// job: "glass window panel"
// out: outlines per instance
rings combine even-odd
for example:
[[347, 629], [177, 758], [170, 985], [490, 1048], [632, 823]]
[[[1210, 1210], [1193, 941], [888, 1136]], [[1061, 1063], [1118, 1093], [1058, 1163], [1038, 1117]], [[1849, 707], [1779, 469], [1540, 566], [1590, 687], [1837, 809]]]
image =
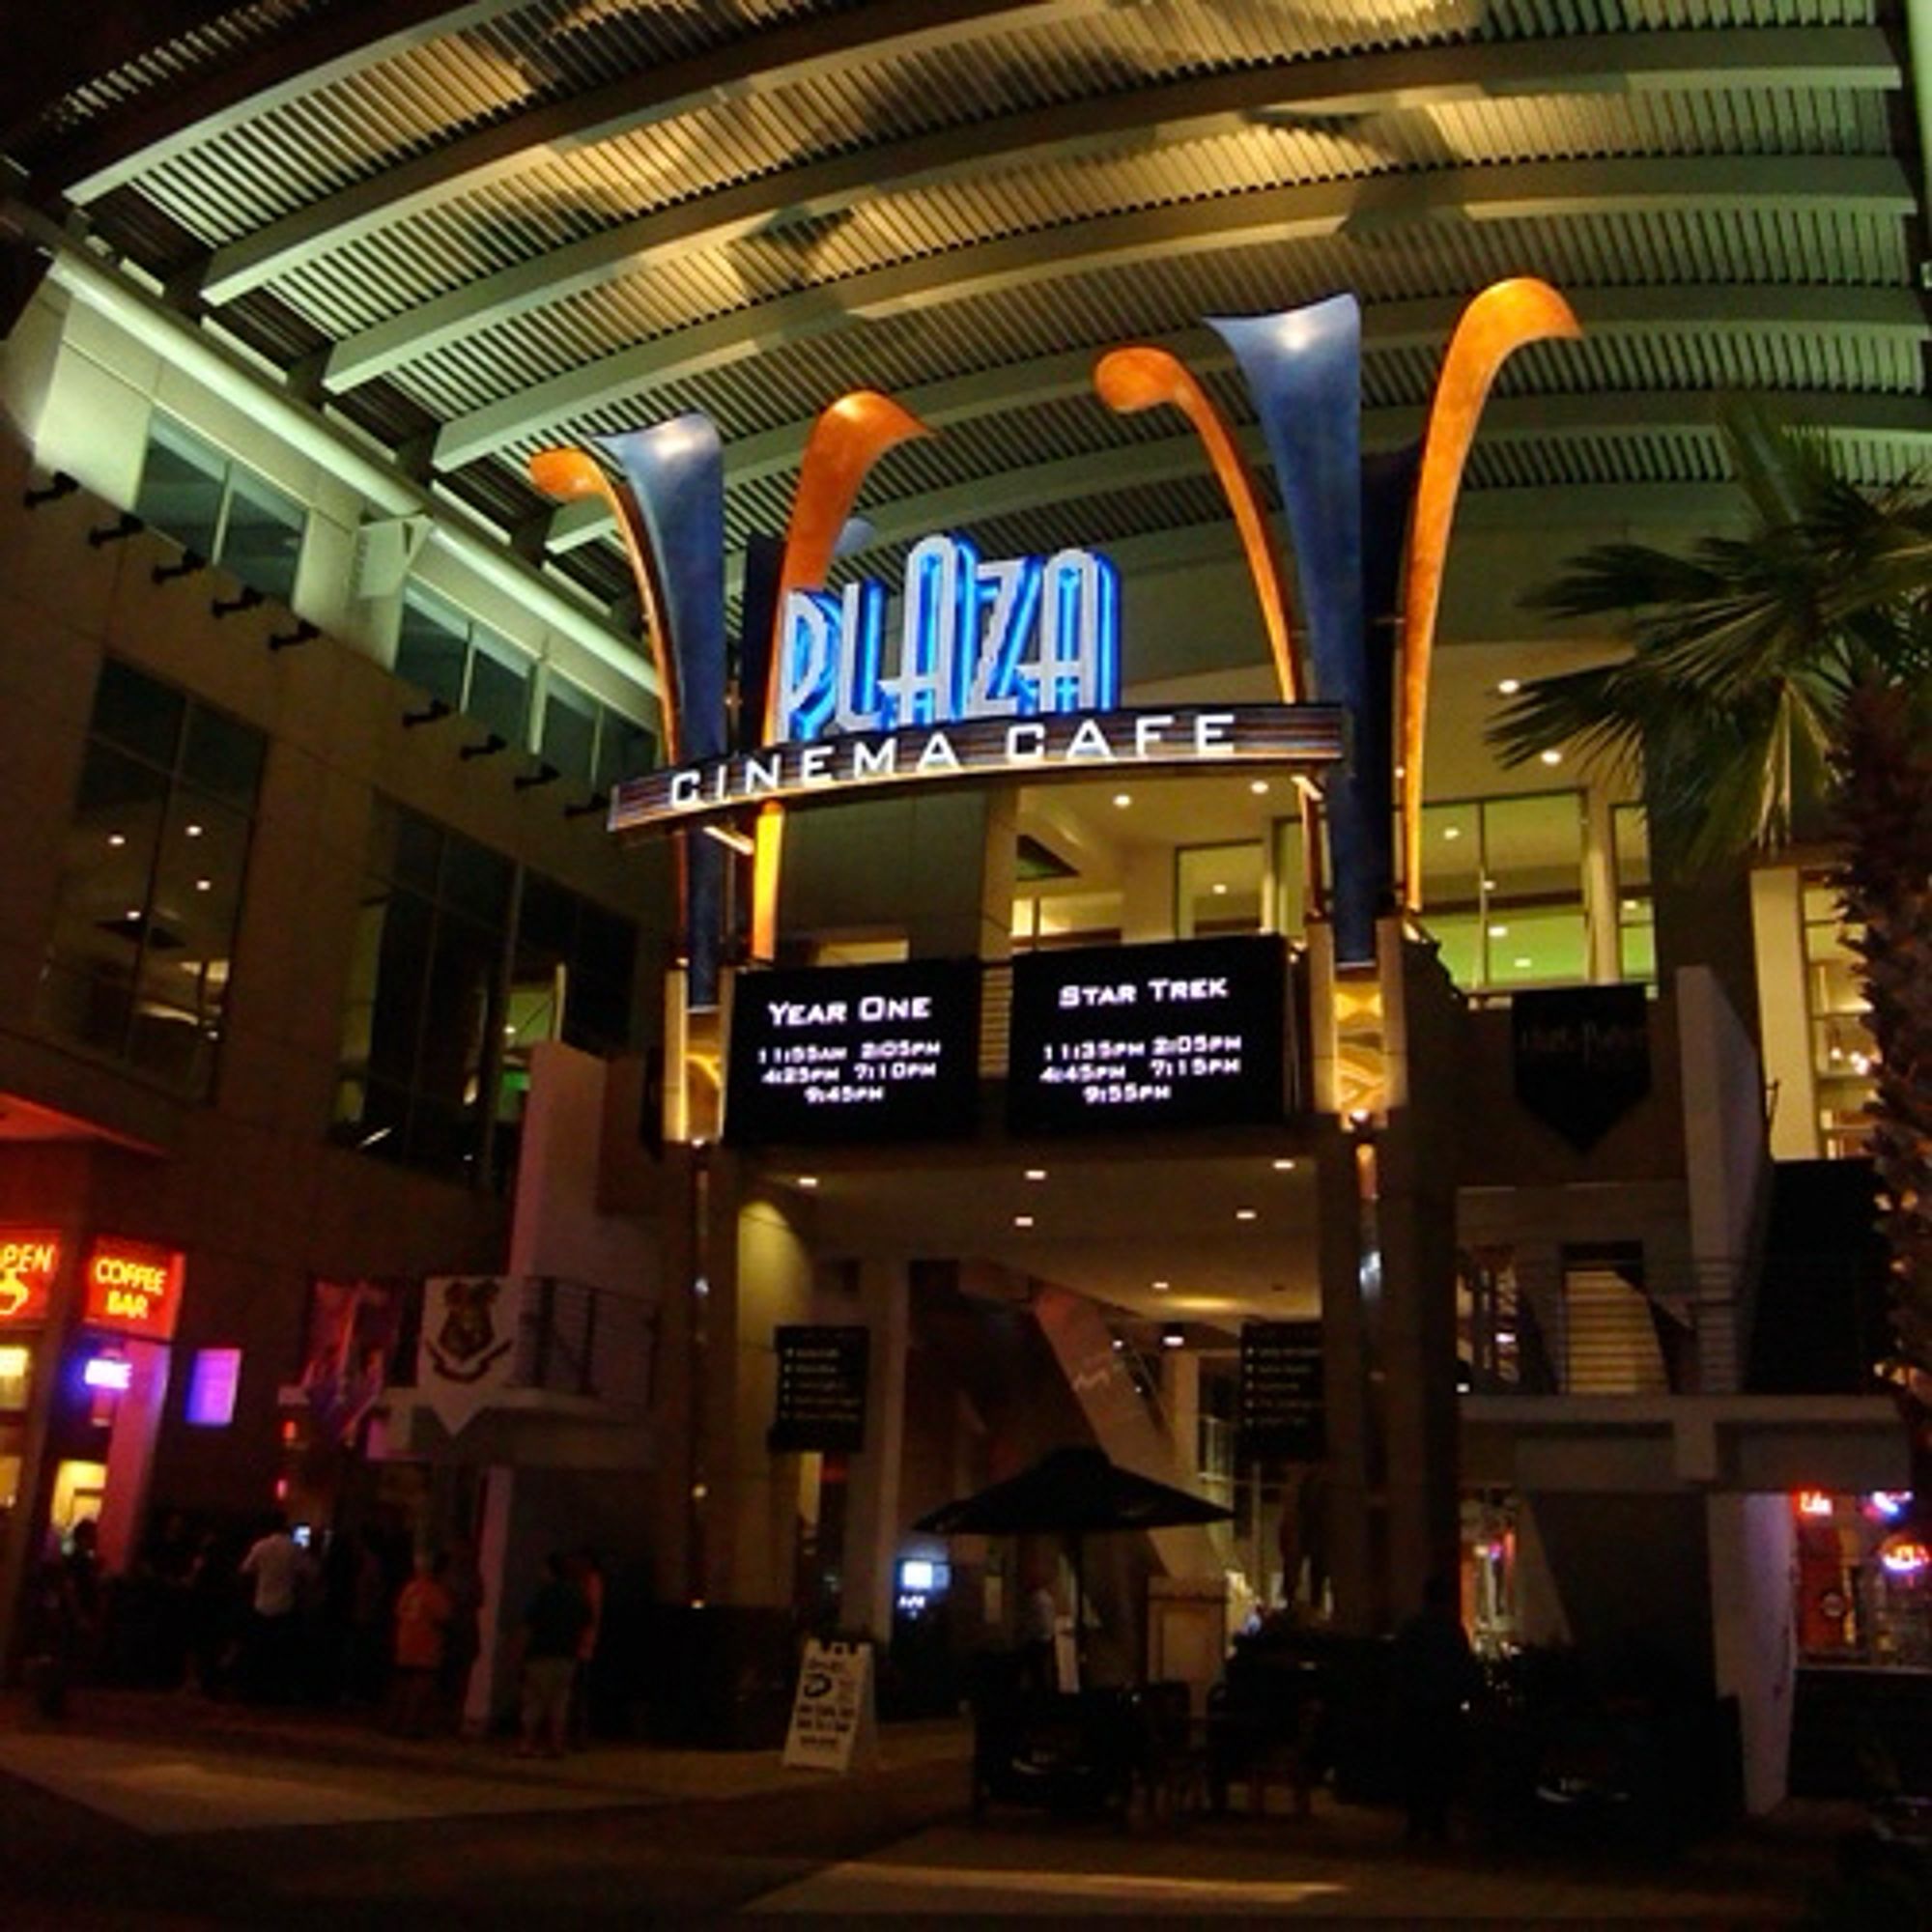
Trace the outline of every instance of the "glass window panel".
[[382, 909], [375, 980], [366, 1015], [359, 1021], [366, 1036], [366, 1065], [372, 1074], [405, 1085], [414, 1070], [433, 932], [433, 911], [427, 902], [409, 893], [398, 892], [391, 895]]
[[252, 811], [257, 797], [266, 748], [264, 735], [240, 722], [198, 705], [189, 718], [181, 765], [183, 778], [215, 796]]
[[397, 882], [431, 895], [437, 892], [446, 835], [431, 821], [396, 807], [391, 821], [392, 842], [389, 872]]
[[525, 746], [529, 696], [529, 667], [527, 661], [516, 659], [506, 644], [495, 650], [485, 647], [480, 639], [472, 651], [466, 711], [515, 747]]
[[461, 1112], [478, 1107], [486, 1057], [492, 1047], [501, 956], [500, 934], [446, 914], [439, 920], [429, 966], [427, 996], [412, 1086], [417, 1101], [426, 1098], [446, 1109]]
[[192, 792], [180, 792], [172, 803], [158, 856], [143, 996], [196, 1011], [210, 1024], [217, 1022], [229, 973], [249, 840], [247, 816]]
[[176, 425], [158, 420], [154, 423], [134, 509], [144, 521], [205, 558], [213, 556], [218, 530], [226, 463], [219, 454]]
[[1619, 932], [1619, 969], [1624, 980], [1654, 980], [1657, 974], [1654, 922], [1647, 918], [1623, 923]]
[[549, 682], [544, 704], [540, 755], [566, 777], [588, 784], [594, 781], [596, 767], [597, 705], [585, 695], [554, 677]]
[[1612, 832], [1616, 875], [1620, 889], [1626, 892], [1647, 889], [1651, 881], [1649, 842], [1645, 809], [1639, 805], [1617, 805], [1612, 810]]
[[439, 895], [443, 902], [498, 933], [507, 927], [513, 869], [509, 862], [486, 848], [457, 835], [446, 833]]
[[1036, 943], [1040, 946], [1109, 943], [1119, 938], [1123, 896], [1117, 893], [1042, 895], [1038, 897]]
[[594, 784], [605, 791], [627, 779], [639, 776], [655, 767], [657, 760], [657, 739], [650, 729], [607, 708], [602, 712]]
[[1567, 792], [1484, 802], [1483, 808], [1483, 865], [1492, 884], [1491, 899], [1581, 902], [1582, 816], [1578, 795]]
[[97, 738], [105, 739], [152, 764], [171, 769], [175, 762], [186, 708], [185, 696], [114, 660], [104, 660], [96, 691], [92, 731]]
[[1180, 937], [1221, 933], [1252, 932], [1261, 929], [1264, 883], [1264, 845], [1258, 840], [1224, 845], [1182, 848], [1176, 853], [1177, 930]]
[[1436, 944], [1441, 964], [1455, 984], [1464, 990], [1478, 988], [1483, 984], [1483, 933], [1480, 914], [1436, 914], [1428, 920], [1428, 932]]
[[213, 1038], [191, 1010], [153, 1000], [137, 989], [126, 1058], [178, 1090], [200, 1092], [206, 1087], [212, 1065]]
[[418, 593], [406, 594], [399, 631], [395, 673], [454, 708], [462, 706], [469, 648], [467, 626], [455, 613], [422, 599]]
[[1588, 971], [1587, 930], [1582, 912], [1578, 910], [1512, 910], [1506, 920], [1492, 919], [1487, 928], [1489, 983], [1498, 986], [1561, 983], [1585, 980]]
[[244, 583], [286, 604], [293, 597], [305, 520], [300, 505], [259, 478], [238, 469], [234, 476], [217, 561]]
[[635, 971], [637, 935], [634, 923], [586, 901], [582, 906], [576, 961], [582, 971], [597, 978], [628, 984]]
[[537, 874], [526, 874], [518, 919], [519, 952], [527, 951], [549, 961], [568, 958], [576, 935], [579, 902], [573, 894]]
[[1483, 871], [1482, 819], [1479, 807], [1475, 803], [1430, 805], [1423, 810], [1421, 829], [1424, 918], [1433, 932], [1436, 923], [1435, 914], [1471, 911], [1480, 907]]

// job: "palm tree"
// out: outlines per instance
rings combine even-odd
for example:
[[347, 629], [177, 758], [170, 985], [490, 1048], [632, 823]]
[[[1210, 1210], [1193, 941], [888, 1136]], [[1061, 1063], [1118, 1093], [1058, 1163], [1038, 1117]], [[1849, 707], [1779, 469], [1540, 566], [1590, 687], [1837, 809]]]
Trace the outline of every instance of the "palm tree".
[[1739, 401], [1722, 412], [1719, 428], [1751, 515], [1744, 535], [1703, 538], [1684, 556], [1627, 543], [1591, 549], [1528, 602], [1550, 617], [1620, 615], [1633, 648], [1616, 663], [1527, 683], [1491, 729], [1506, 763], [1564, 745], [1642, 781], [1657, 868], [1673, 877], [1789, 842], [1795, 828], [1829, 830], [1844, 855], [1833, 880], [1859, 964], [1877, 1058], [1869, 1148], [1881, 1181], [1881, 1223], [1890, 1249], [1898, 1378], [1924, 1425], [1932, 1413], [1932, 497], [1912, 484], [1870, 494], [1836, 476], [1823, 443], [1777, 427], [1759, 406]]

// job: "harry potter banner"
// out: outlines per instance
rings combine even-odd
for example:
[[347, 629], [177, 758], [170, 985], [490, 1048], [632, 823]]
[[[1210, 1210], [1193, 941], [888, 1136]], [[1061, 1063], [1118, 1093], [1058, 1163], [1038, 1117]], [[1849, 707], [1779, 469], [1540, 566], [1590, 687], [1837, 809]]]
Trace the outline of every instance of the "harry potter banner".
[[514, 1370], [518, 1313], [516, 1284], [510, 1277], [432, 1277], [425, 1282], [422, 1322], [417, 1363], [417, 1394], [454, 1435], [509, 1385]]

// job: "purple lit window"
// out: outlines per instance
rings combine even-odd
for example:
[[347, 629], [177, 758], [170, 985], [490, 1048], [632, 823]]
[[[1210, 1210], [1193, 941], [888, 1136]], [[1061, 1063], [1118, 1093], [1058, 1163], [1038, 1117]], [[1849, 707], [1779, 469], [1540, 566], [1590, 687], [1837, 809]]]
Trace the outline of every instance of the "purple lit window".
[[194, 1427], [224, 1428], [232, 1422], [238, 1392], [242, 1350], [231, 1348], [198, 1350], [194, 1354], [185, 1406], [185, 1420]]

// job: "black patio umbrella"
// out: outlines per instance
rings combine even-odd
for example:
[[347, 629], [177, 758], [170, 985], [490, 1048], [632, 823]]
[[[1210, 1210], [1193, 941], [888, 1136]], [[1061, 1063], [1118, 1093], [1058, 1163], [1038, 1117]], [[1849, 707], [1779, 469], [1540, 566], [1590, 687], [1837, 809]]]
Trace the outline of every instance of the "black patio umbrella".
[[1067, 1538], [1074, 1576], [1074, 1630], [1080, 1631], [1084, 1593], [1080, 1541], [1087, 1535], [1205, 1524], [1232, 1520], [1234, 1512], [1205, 1498], [1118, 1465], [1096, 1445], [1075, 1445], [1057, 1448], [1018, 1474], [928, 1513], [913, 1526], [930, 1534], [1058, 1534]]

